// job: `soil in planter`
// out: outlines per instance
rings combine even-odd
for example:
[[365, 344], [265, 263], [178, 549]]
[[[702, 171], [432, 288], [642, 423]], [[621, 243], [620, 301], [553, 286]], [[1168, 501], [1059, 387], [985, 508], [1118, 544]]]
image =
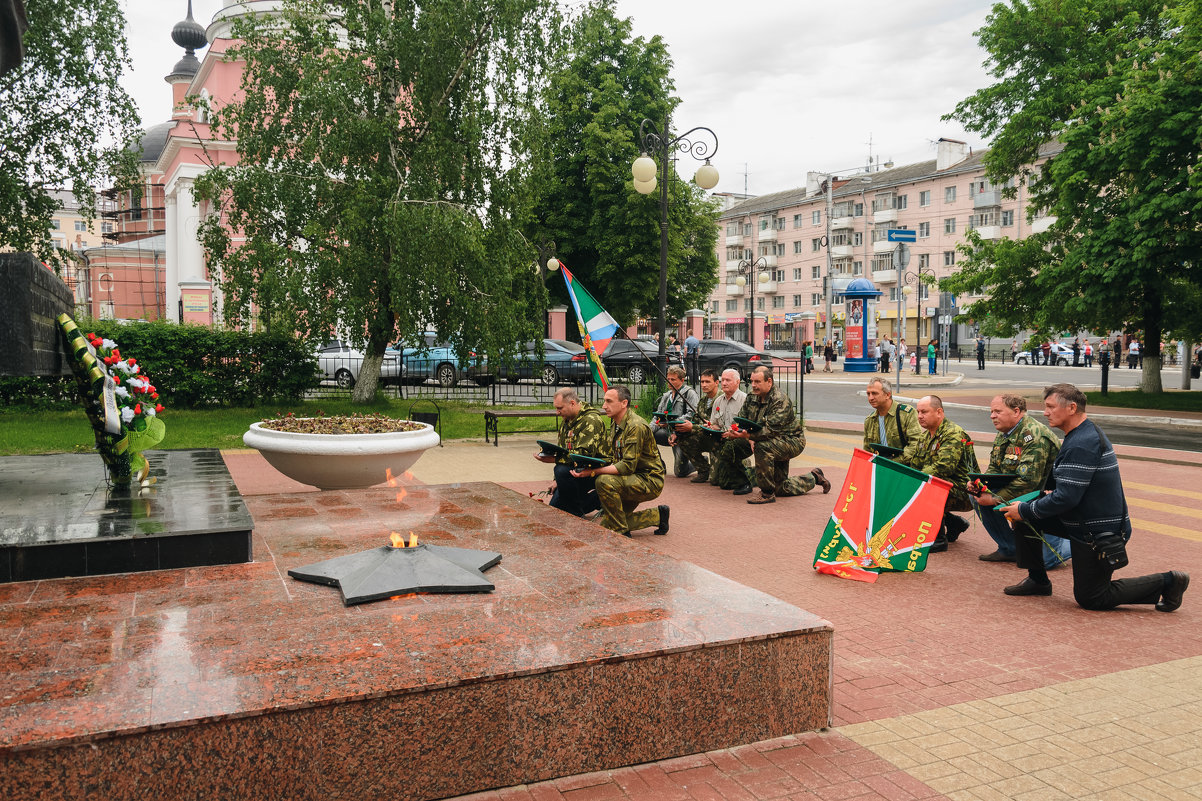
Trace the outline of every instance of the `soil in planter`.
[[379, 413], [362, 416], [325, 416], [298, 418], [289, 413], [273, 418], [263, 419], [260, 427], [282, 432], [314, 434], [374, 434], [421, 430], [424, 426], [413, 421], [391, 418]]

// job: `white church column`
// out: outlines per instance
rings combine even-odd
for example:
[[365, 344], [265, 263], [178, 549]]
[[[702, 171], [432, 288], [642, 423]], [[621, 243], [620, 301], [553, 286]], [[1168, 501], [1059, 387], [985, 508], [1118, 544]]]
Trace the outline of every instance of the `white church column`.
[[176, 224], [176, 198], [174, 193], [168, 192], [165, 197], [165, 266], [164, 271], [166, 316], [168, 320], [178, 323], [180, 319], [178, 278], [178, 260], [176, 255], [178, 238], [178, 230]]

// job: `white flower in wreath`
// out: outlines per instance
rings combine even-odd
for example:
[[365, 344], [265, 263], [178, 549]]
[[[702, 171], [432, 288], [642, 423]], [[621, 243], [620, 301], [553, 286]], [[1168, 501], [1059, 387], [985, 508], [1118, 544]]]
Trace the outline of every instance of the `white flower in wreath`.
[[131, 396], [129, 392], [124, 386], [116, 386], [114, 390], [115, 394], [119, 397], [127, 398]]
[[127, 362], [123, 360], [114, 363], [113, 368], [117, 370], [126, 375], [131, 375], [131, 370]]
[[128, 424], [132, 422], [135, 416], [133, 409], [129, 407], [123, 407], [121, 411], [121, 418], [123, 423]]
[[155, 417], [157, 414], [154, 408], [148, 405], [144, 405], [143, 410], [144, 414], [149, 417]]
[[110, 351], [118, 347], [116, 342], [110, 339], [102, 339], [102, 348], [106, 349]]
[[135, 378], [131, 378], [125, 383], [129, 386], [139, 390], [145, 388], [149, 383], [143, 379]]

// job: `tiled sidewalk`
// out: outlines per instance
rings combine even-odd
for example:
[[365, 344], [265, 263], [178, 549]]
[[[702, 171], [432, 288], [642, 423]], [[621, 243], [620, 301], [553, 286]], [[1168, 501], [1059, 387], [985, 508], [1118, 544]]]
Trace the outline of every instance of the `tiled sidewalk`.
[[[1080, 610], [1071, 599], [1071, 577], [1065, 569], [1051, 573], [1056, 592], [1049, 598], [1008, 598], [1000, 589], [1022, 576], [1012, 565], [979, 562], [975, 557], [993, 546], [977, 523], [921, 574], [888, 574], [872, 585], [818, 575], [811, 569], [816, 541], [833, 506], [833, 496], [813, 494], [757, 508], [707, 486], [669, 477], [661, 502], [672, 505], [672, 531], [666, 538], [636, 535], [642, 543], [759, 589], [835, 623], [833, 729], [657, 763], [475, 794], [476, 801], [507, 799], [913, 799], [1202, 798], [1202, 584], [1202, 467], [1120, 457], [1134, 528], [1128, 575], [1179, 568], [1192, 572], [1196, 582], [1178, 613], [1164, 615], [1144, 606], [1100, 613]], [[508, 439], [498, 449], [455, 443], [424, 456], [414, 470], [419, 480], [498, 480], [523, 494], [546, 487], [546, 468], [531, 459], [534, 443]], [[838, 491], [856, 434], [814, 430], [794, 472], [821, 465]], [[257, 455], [231, 454], [226, 457], [239, 484], [274, 481], [266, 467], [252, 467]]]

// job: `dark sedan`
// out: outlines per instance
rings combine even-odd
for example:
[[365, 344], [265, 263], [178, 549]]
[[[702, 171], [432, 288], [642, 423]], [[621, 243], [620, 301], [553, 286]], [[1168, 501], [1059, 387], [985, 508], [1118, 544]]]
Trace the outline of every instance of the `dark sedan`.
[[[658, 345], [655, 341], [643, 340], [632, 341], [625, 339], [613, 339], [602, 356], [602, 362], [608, 377], [613, 380], [624, 380], [636, 384], [644, 383], [656, 374], [655, 364], [658, 357]], [[667, 364], [681, 364], [681, 359], [669, 353], [666, 357]]]
[[502, 363], [496, 369], [496, 377], [512, 383], [525, 379], [535, 378], [545, 385], [552, 386], [562, 382], [584, 384], [592, 379], [585, 349], [579, 344], [559, 339], [546, 339], [542, 341], [543, 355], [539, 357], [535, 341], [525, 342], [512, 364]]
[[749, 380], [752, 369], [761, 365], [771, 367], [773, 363], [770, 354], [759, 351], [744, 343], [728, 340], [719, 340], [705, 339], [700, 342], [698, 361], [698, 371], [711, 368], [720, 371], [730, 368], [738, 370], [744, 381]]

